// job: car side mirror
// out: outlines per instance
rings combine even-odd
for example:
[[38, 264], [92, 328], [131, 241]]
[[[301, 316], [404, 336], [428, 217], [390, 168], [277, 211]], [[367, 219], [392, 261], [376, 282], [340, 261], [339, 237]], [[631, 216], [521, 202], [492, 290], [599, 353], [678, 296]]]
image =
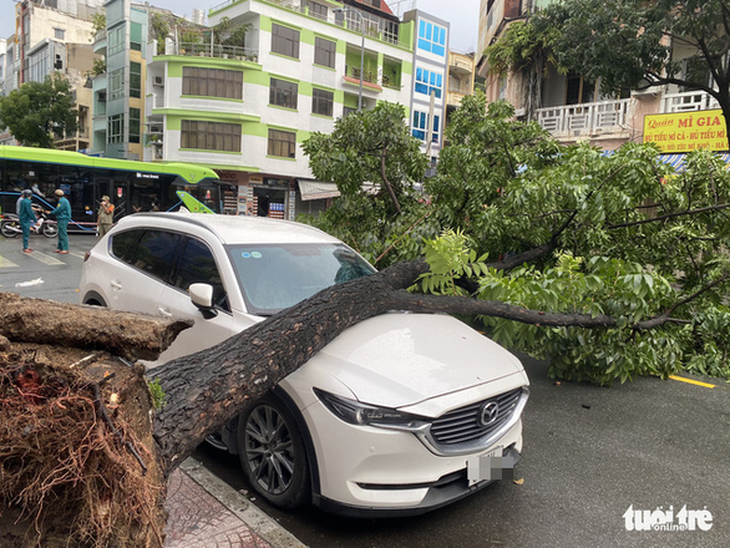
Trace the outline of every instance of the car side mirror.
[[194, 283], [189, 286], [189, 292], [191, 301], [201, 312], [206, 320], [217, 316], [217, 312], [214, 306], [213, 299], [214, 289], [212, 285], [204, 283]]

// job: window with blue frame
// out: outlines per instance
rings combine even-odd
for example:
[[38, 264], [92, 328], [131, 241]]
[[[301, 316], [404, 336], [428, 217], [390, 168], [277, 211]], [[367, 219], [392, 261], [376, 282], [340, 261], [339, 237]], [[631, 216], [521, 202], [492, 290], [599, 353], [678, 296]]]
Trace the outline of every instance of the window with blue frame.
[[429, 96], [433, 90], [436, 98], [441, 98], [443, 85], [443, 75], [421, 68], [417, 68], [416, 73], [416, 78], [415, 91]]
[[418, 46], [419, 49], [441, 56], [445, 56], [446, 34], [446, 29], [427, 21], [421, 20], [419, 25]]
[[[412, 135], [425, 142], [428, 123], [428, 113], [414, 110], [412, 130]], [[434, 115], [432, 133], [432, 143], [438, 143], [439, 141], [440, 116]]]

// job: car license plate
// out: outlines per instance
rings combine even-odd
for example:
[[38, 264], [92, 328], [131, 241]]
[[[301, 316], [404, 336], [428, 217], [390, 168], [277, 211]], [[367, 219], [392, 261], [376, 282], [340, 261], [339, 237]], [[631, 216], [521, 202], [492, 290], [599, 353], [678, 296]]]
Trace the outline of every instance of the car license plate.
[[503, 462], [503, 448], [500, 445], [487, 453], [467, 459], [467, 473], [468, 485], [471, 486], [481, 481], [488, 480], [508, 479], [512, 477], [512, 467]]

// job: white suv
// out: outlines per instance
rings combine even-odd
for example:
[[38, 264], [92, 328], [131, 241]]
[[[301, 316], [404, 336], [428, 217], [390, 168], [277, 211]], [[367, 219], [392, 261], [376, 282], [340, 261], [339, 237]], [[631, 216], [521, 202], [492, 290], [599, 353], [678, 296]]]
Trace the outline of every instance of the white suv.
[[[510, 473], [522, 448], [521, 414], [528, 396], [528, 380], [518, 358], [451, 316], [394, 312], [369, 319], [348, 329], [223, 430], [213, 442], [238, 455], [248, 482], [263, 498], [280, 507], [291, 508], [309, 501], [328, 511], [355, 516], [423, 513], [465, 496]], [[160, 358], [159, 363], [209, 347], [333, 284], [375, 272], [372, 266], [339, 240], [307, 225], [261, 218], [181, 213], [142, 213], [125, 217], [92, 249], [85, 262], [80, 287], [81, 303], [194, 320], [195, 326], [183, 332]]]

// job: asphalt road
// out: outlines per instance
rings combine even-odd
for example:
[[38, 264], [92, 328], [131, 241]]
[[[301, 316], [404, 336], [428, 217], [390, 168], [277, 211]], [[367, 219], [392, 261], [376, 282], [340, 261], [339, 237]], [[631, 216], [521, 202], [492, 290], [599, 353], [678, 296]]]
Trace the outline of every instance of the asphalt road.
[[[385, 520], [359, 520], [336, 518], [311, 508], [293, 514], [283, 513], [256, 499], [256, 504], [309, 546], [327, 548], [530, 547], [730, 547], [730, 384], [706, 379], [714, 388], [672, 380], [641, 378], [625, 385], [605, 389], [582, 383], [555, 383], [546, 377], [546, 363], [523, 359], [531, 381], [531, 397], [524, 414], [524, 455], [515, 475], [522, 483], [502, 482], [448, 507], [417, 518]], [[0, 289], [28, 296], [76, 303], [83, 254], [97, 242], [93, 236], [71, 236], [70, 255], [54, 255], [55, 241], [37, 235], [31, 238], [34, 254], [22, 254], [20, 240], [0, 238]], [[194, 455], [235, 488], [246, 490], [236, 458], [202, 446]], [[663, 531], [628, 531], [626, 513], [630, 507], [638, 514], [661, 508], [668, 520]], [[679, 530], [683, 508], [710, 529]], [[43, 283], [15, 286], [40, 279]]]

